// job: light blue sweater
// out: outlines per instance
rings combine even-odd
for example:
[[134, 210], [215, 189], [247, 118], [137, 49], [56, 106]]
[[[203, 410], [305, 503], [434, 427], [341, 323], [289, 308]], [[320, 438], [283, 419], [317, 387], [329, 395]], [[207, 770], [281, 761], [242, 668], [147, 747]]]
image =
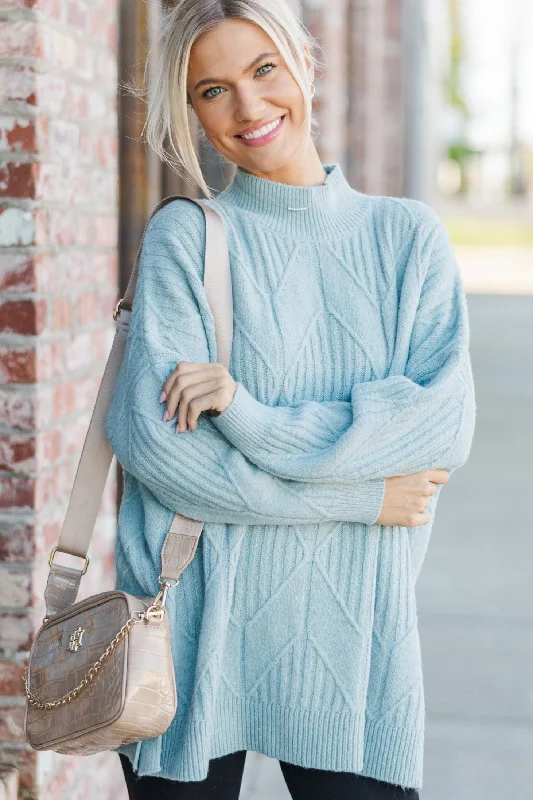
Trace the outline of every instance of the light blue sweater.
[[[230, 372], [238, 384], [233, 402], [219, 417], [200, 415], [197, 430], [176, 434], [176, 418], [165, 422], [159, 397], [164, 381], [179, 361], [217, 361], [214, 323], [203, 289], [204, 218], [201, 209], [185, 200], [176, 199], [152, 218], [145, 237], [127, 347], [105, 426], [106, 436], [126, 472], [116, 547], [117, 587], [133, 594], [156, 594], [162, 543], [176, 511], [205, 522], [196, 555], [168, 599], [179, 700], [176, 717], [165, 735], [123, 747], [139, 774], [198, 781], [207, 777], [209, 759], [244, 748], [300, 765], [335, 771], [351, 771], [407, 787], [423, 786], [424, 698], [414, 585], [428, 545], [432, 524], [412, 528], [377, 525], [387, 477], [438, 467], [454, 471], [468, 460], [476, 417], [466, 298], [449, 237], [434, 209], [414, 199], [367, 195], [350, 187], [339, 164], [330, 164], [322, 186], [296, 187], [259, 178], [238, 169], [233, 183], [209, 203], [224, 217], [230, 249], [234, 307], [234, 333]], [[427, 509], [433, 518], [441, 486]]]

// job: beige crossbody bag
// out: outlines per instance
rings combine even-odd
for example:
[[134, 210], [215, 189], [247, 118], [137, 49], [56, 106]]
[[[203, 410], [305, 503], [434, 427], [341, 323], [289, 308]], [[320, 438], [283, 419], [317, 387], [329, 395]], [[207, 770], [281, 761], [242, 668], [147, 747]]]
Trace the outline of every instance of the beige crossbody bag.
[[[104, 423], [125, 349], [138, 272], [138, 267], [146, 226], [125, 295], [118, 303], [113, 314], [117, 328], [83, 447], [60, 537], [49, 558], [50, 570], [45, 590], [46, 616], [33, 642], [23, 680], [27, 700], [24, 724], [25, 735], [32, 748], [67, 754], [88, 755], [162, 734], [167, 730], [177, 710], [177, 696], [170, 640], [171, 633], [165, 604], [168, 590], [178, 584], [181, 573], [193, 559], [204, 523], [176, 513], [162, 547], [159, 581], [161, 588], [155, 597], [134, 596], [119, 590], [108, 590], [75, 603], [82, 574], [86, 572], [89, 561], [87, 553], [113, 455], [104, 431]], [[182, 198], [198, 204], [205, 213], [206, 236], [204, 288], [215, 321], [217, 360], [229, 368], [233, 328], [232, 289], [226, 233], [220, 216], [202, 201], [178, 195], [165, 198], [156, 206], [151, 215], [171, 200]], [[86, 559], [83, 568], [77, 569], [52, 563], [56, 550]]]

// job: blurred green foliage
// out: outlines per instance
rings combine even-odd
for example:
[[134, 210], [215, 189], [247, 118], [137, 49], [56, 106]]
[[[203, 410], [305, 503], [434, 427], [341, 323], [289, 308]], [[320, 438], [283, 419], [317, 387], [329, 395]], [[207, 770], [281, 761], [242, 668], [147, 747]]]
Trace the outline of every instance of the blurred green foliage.
[[521, 220], [511, 220], [484, 218], [474, 218], [466, 216], [458, 217], [446, 217], [445, 224], [454, 245], [465, 245], [480, 246], [484, 245], [497, 246], [533, 246], [533, 221]]

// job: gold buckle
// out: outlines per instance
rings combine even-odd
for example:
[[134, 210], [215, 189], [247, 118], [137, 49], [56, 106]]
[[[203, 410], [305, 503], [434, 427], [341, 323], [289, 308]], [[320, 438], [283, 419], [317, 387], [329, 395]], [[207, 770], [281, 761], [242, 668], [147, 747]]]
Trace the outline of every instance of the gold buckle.
[[[50, 567], [52, 567], [52, 563], [54, 558], [55, 553], [58, 549], [56, 545], [52, 550], [50, 554], [48, 562]], [[84, 575], [87, 570], [89, 562], [89, 558], [87, 555], [85, 558], [85, 562], [84, 567], [81, 573], [82, 577]]]
[[114, 321], [117, 321], [120, 314], [120, 310], [123, 302], [124, 302], [124, 298], [120, 298], [113, 312], [113, 317]]

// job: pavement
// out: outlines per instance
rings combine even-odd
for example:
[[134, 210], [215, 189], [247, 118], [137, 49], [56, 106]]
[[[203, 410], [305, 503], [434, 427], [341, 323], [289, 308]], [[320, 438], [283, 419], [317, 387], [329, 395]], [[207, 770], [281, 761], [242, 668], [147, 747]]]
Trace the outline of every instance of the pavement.
[[[467, 295], [471, 328], [471, 350], [478, 410], [475, 438], [468, 463], [455, 472], [441, 496], [428, 552], [416, 585], [426, 700], [426, 749], [422, 800], [533, 800], [533, 607], [532, 580], [533, 548], [533, 250], [525, 248], [456, 248]], [[290, 800], [279, 766], [275, 759], [249, 751], [239, 800]]]

